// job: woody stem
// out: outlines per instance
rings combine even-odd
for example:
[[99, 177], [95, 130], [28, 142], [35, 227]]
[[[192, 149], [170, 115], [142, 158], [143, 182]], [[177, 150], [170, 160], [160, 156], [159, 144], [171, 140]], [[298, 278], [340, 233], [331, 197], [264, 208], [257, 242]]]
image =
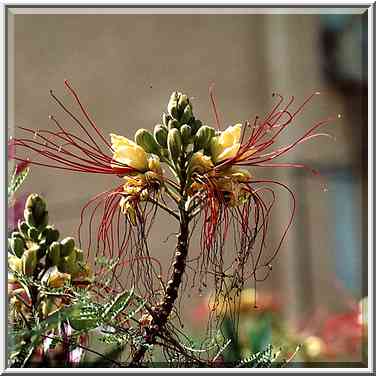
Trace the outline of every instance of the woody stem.
[[[181, 199], [179, 203], [179, 220], [180, 226], [173, 265], [173, 269], [170, 280], [168, 281], [164, 296], [161, 302], [153, 310], [153, 318], [151, 324], [145, 328], [143, 336], [144, 341], [135, 352], [128, 367], [135, 367], [139, 366], [143, 359], [148, 348], [156, 342], [158, 336], [163, 330], [173, 309], [176, 300], [178, 296], [178, 291], [182, 281], [182, 277], [185, 271], [187, 257], [189, 245], [189, 214], [185, 208], [185, 204], [187, 199], [185, 186], [186, 184], [186, 175], [184, 167], [180, 179], [180, 189]], [[185, 161], [181, 160], [181, 165], [184, 166]]]

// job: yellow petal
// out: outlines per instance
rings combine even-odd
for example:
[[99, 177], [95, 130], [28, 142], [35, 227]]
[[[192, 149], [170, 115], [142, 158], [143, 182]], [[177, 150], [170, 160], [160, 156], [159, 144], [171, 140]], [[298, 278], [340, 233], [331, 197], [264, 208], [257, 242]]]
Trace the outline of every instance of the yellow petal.
[[231, 147], [234, 144], [239, 142], [241, 134], [241, 129], [242, 125], [240, 124], [236, 124], [236, 125], [228, 127], [226, 130], [221, 133], [220, 138], [220, 144], [225, 148]]
[[132, 141], [123, 136], [120, 136], [112, 133], [110, 134], [112, 147], [116, 150], [118, 147], [123, 146], [132, 146], [137, 145]]
[[214, 167], [213, 163], [210, 157], [205, 155], [201, 152], [197, 152], [193, 154], [193, 155], [190, 162], [190, 173], [197, 172], [200, 174], [203, 174], [208, 171]]
[[223, 161], [223, 160], [234, 157], [237, 153], [240, 147], [240, 145], [241, 144], [237, 143], [223, 150], [223, 152], [217, 156], [216, 161], [217, 162]]
[[[133, 145], [122, 145], [118, 147], [118, 148], [114, 150], [113, 159], [118, 162], [127, 165], [136, 169], [140, 171], [146, 171], [148, 167], [147, 155], [144, 150], [140, 147], [135, 144]], [[112, 164], [115, 167], [119, 167], [115, 165], [117, 164]]]

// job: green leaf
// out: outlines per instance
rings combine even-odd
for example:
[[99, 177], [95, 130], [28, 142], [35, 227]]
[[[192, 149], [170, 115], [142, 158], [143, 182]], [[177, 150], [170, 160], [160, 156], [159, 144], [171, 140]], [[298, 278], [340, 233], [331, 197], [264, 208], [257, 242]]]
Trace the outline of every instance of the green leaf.
[[28, 174], [30, 169], [26, 168], [19, 173], [17, 175], [17, 170], [16, 167], [9, 182], [8, 187], [8, 206], [13, 198], [13, 197], [16, 192], [20, 187], [26, 178]]
[[242, 360], [240, 362], [236, 367], [237, 368], [247, 367], [248, 368], [269, 368], [273, 365], [272, 364], [275, 359], [272, 352], [272, 346], [268, 345], [266, 349], [264, 351], [258, 352], [254, 354], [250, 357]]
[[127, 307], [134, 293], [134, 289], [133, 288], [129, 291], [130, 292], [126, 291], [116, 296], [114, 302], [109, 305], [106, 309], [103, 315], [104, 320], [107, 321], [114, 319], [115, 317]]
[[73, 329], [77, 330], [81, 330], [85, 331], [94, 329], [102, 325], [104, 321], [102, 315], [98, 313], [98, 307], [86, 307], [81, 304], [77, 304], [72, 311], [68, 318], [71, 325]]

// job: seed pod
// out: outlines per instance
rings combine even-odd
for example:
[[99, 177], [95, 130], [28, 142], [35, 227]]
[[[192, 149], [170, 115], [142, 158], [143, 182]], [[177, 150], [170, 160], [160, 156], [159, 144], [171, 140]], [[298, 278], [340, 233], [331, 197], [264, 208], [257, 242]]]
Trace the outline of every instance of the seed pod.
[[180, 124], [179, 121], [178, 121], [175, 119], [171, 119], [168, 124], [168, 128], [169, 130], [171, 129], [178, 128], [176, 129], [180, 128]]
[[61, 256], [64, 257], [70, 255], [74, 250], [75, 246], [75, 242], [73, 238], [71, 237], [67, 237], [60, 242], [61, 248]]
[[61, 246], [59, 242], [55, 241], [49, 247], [47, 251], [47, 257], [51, 265], [58, 265], [60, 261], [61, 255]]
[[14, 237], [12, 233], [12, 238], [8, 239], [9, 245], [13, 253], [14, 254], [18, 257], [21, 258], [24, 252], [25, 247], [25, 243], [23, 239], [20, 237]]
[[171, 117], [176, 119], [178, 114], [178, 94], [177, 92], [173, 92], [170, 97], [167, 108], [168, 112]]
[[165, 148], [167, 147], [167, 141], [168, 131], [167, 127], [163, 126], [164, 125], [157, 124], [154, 129], [154, 137], [159, 144], [161, 146]]
[[22, 273], [29, 276], [32, 275], [36, 267], [38, 259], [37, 256], [37, 249], [33, 248], [34, 249], [29, 249], [24, 252], [21, 259], [22, 261]]
[[178, 159], [181, 153], [182, 144], [180, 132], [178, 129], [174, 128], [169, 130], [167, 142], [170, 155], [172, 161], [176, 162]]
[[186, 124], [184, 124], [180, 129], [181, 137], [183, 145], [186, 145], [190, 143], [192, 131], [190, 126]]
[[193, 116], [192, 107], [189, 103], [184, 109], [184, 111], [180, 119], [181, 123], [189, 123]]
[[151, 133], [145, 129], [140, 129], [136, 132], [135, 137], [135, 142], [140, 146], [148, 153], [157, 154], [155, 155], [160, 155], [160, 147], [156, 141]]
[[199, 150], [207, 148], [209, 144], [211, 139], [215, 134], [215, 130], [212, 128], [208, 126], [203, 126], [197, 131], [195, 139], [195, 150]]

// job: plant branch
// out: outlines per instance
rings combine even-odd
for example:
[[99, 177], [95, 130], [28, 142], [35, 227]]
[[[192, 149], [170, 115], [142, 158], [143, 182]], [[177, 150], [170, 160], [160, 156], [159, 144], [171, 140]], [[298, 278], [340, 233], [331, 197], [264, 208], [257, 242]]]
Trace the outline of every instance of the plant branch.
[[178, 220], [180, 220], [179, 216], [171, 209], [166, 205], [163, 205], [165, 204], [159, 202], [158, 200], [154, 200], [153, 198], [149, 198], [148, 201], [155, 204]]
[[185, 208], [187, 198], [186, 189], [186, 172], [184, 167], [185, 161], [182, 157], [180, 163], [181, 168], [180, 179], [180, 194], [181, 198], [179, 204], [179, 219], [180, 225], [174, 260], [172, 265], [173, 269], [171, 277], [167, 284], [163, 299], [157, 306], [152, 308], [153, 313], [152, 316], [153, 318], [151, 324], [144, 329], [143, 338], [143, 342], [134, 353], [128, 367], [139, 367], [146, 353], [150, 346], [156, 343], [157, 338], [163, 330], [171, 313], [178, 295], [178, 291], [182, 281], [182, 277], [185, 271], [189, 244], [189, 214]]

